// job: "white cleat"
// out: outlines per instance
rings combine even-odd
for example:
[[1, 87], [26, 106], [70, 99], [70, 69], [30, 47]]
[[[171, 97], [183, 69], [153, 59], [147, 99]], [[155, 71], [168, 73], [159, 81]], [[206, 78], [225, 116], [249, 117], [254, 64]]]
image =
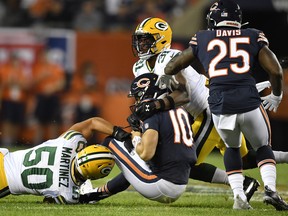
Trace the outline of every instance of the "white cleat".
[[233, 209], [240, 210], [244, 210], [253, 209], [247, 201], [246, 199], [246, 201], [242, 200], [240, 196], [238, 194], [234, 200], [234, 202]]

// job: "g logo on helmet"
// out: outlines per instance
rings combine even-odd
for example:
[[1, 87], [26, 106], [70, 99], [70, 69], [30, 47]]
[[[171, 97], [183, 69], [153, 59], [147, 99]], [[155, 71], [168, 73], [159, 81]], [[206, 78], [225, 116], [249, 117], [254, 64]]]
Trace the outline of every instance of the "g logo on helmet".
[[109, 175], [110, 171], [111, 173], [112, 168], [110, 167], [105, 167], [101, 169], [100, 172], [102, 174], [105, 176]]
[[168, 27], [167, 23], [163, 22], [156, 22], [155, 25], [156, 28], [162, 31], [164, 31], [168, 29]]

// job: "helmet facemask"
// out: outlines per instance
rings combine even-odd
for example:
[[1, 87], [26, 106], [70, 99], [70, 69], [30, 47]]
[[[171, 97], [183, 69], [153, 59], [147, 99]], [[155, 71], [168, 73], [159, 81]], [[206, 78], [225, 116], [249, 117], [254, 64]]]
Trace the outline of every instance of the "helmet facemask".
[[158, 75], [151, 73], [146, 73], [148, 74], [143, 74], [134, 79], [134, 80], [131, 85], [130, 92], [128, 96], [129, 97], [134, 97], [135, 99], [135, 104], [129, 107], [132, 112], [134, 112], [135, 105], [136, 105], [145, 100], [154, 100], [159, 99], [164, 97], [170, 93], [168, 89], [166, 88], [161, 90], [157, 84], [156, 86], [156, 82], [158, 78]]
[[156, 54], [157, 49], [156, 45], [156, 41], [152, 34], [146, 33], [142, 33], [138, 34], [133, 34], [132, 39], [132, 44], [133, 52], [134, 56], [138, 56], [141, 59], [148, 59], [152, 56]]

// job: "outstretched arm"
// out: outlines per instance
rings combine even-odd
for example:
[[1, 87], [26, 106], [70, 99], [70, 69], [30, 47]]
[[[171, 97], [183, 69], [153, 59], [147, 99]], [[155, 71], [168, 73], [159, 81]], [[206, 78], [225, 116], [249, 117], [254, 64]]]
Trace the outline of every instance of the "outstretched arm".
[[98, 117], [94, 117], [75, 124], [71, 127], [70, 126], [69, 130], [74, 130], [79, 132], [87, 139], [88, 139], [92, 136], [94, 132], [98, 132], [103, 133], [107, 135], [111, 135], [117, 139], [118, 140], [123, 141], [128, 138], [130, 138], [130, 133], [128, 133], [121, 128], [116, 126], [102, 118]]
[[165, 74], [168, 75], [174, 75], [176, 74], [183, 69], [189, 66], [193, 61], [196, 57], [194, 56], [193, 51], [191, 47], [189, 47], [183, 51], [178, 55], [171, 59], [164, 69]]

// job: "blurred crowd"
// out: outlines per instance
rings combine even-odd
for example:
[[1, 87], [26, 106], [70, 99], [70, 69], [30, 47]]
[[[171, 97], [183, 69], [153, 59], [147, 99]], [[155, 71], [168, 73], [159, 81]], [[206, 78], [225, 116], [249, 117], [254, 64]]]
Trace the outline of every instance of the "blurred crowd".
[[[91, 62], [84, 62], [79, 69], [71, 79], [67, 79], [67, 75], [62, 66], [53, 61], [48, 50], [43, 49], [40, 53], [31, 70], [27, 70], [27, 67], [17, 52], [11, 53], [7, 62], [0, 67], [0, 111], [1, 124], [0, 147], [10, 147], [22, 144], [37, 144], [48, 138], [57, 137], [64, 129], [65, 122], [70, 125], [75, 122], [81, 121], [90, 117], [99, 115], [99, 108], [97, 105], [101, 100], [101, 94], [98, 89], [97, 71], [95, 65]], [[28, 128], [35, 131], [29, 131]]]
[[81, 31], [113, 31], [130, 30], [135, 27], [133, 26], [145, 17], [156, 16], [164, 19], [168, 21], [182, 14], [184, 9], [190, 4], [192, 4], [197, 0], [2, 0], [0, 3], [0, 26], [5, 27], [34, 27], [38, 26], [56, 28], [60, 28], [73, 29]]
[[[97, 69], [93, 62], [87, 61], [82, 63], [77, 71], [73, 71], [73, 76], [67, 77], [68, 73], [62, 66], [53, 61], [48, 50], [44, 50], [39, 55], [32, 68], [28, 68], [17, 52], [11, 52], [9, 58], [5, 63], [1, 62], [0, 73], [0, 121], [0, 147], [10, 147], [21, 144], [29, 144], [36, 145], [44, 140], [56, 137], [71, 124], [101, 114], [101, 106], [97, 104], [103, 103], [103, 93], [98, 90], [101, 83], [98, 79]], [[91, 32], [100, 31], [104, 32], [127, 31], [133, 31], [137, 23], [149, 16], [156, 16], [168, 20], [172, 19], [182, 14], [187, 5], [191, 5], [197, 0], [0, 0], [0, 28], [55, 28], [68, 29], [85, 32]], [[119, 88], [124, 89], [130, 86], [130, 82], [118, 82], [114, 79], [107, 81], [106, 92], [119, 91]]]

